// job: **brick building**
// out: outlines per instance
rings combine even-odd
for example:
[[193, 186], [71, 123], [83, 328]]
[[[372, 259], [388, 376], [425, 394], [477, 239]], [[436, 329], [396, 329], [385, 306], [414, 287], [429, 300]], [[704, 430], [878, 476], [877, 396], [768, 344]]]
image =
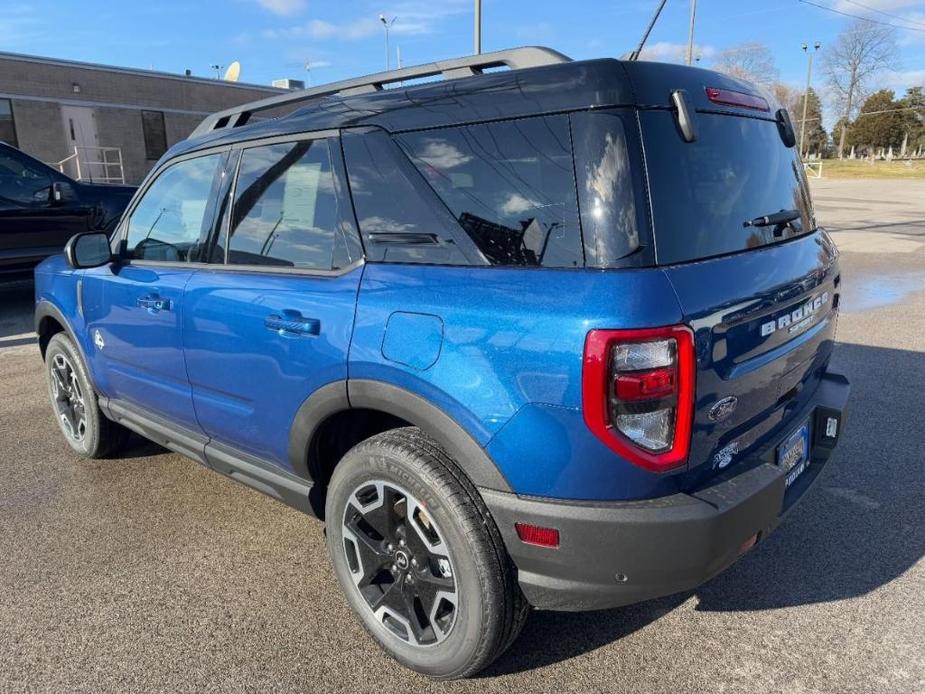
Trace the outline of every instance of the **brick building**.
[[[125, 183], [137, 184], [168, 147], [187, 136], [204, 117], [213, 112], [282, 92], [277, 88], [145, 70], [122, 68], [0, 52], [0, 141], [7, 142], [48, 163], [64, 162], [59, 168], [74, 177], [80, 164], [80, 178], [100, 180], [124, 175]], [[121, 158], [123, 172], [116, 163]], [[76, 147], [80, 157], [74, 157]], [[109, 164], [97, 163], [105, 159]]]

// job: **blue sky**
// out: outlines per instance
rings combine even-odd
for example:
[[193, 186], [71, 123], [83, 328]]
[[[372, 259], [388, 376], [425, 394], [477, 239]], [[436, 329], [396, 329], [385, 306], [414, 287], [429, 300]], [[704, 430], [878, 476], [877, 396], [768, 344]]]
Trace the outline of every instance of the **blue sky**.
[[[312, 64], [311, 79], [316, 84], [381, 70], [385, 64], [383, 28], [378, 20], [379, 13], [398, 17], [392, 29], [392, 49], [400, 45], [404, 65], [466, 54], [472, 49], [472, 0], [246, 0], [203, 1], [155, 0], [120, 2], [109, 0], [54, 1], [50, 0], [5, 0], [0, 16], [0, 50], [175, 72], [190, 68], [196, 75], [209, 76], [211, 63], [226, 65], [237, 59], [243, 66], [241, 81], [265, 84], [278, 77], [306, 79], [305, 62]], [[527, 44], [549, 45], [576, 58], [619, 56], [634, 47], [657, 1], [555, 0], [484, 0], [483, 51]], [[698, 0], [696, 43], [704, 65], [722, 49], [747, 41], [763, 41], [773, 49], [782, 80], [799, 86], [805, 78], [805, 57], [799, 46], [803, 41], [830, 44], [849, 19], [794, 0]], [[898, 32], [902, 61], [896, 72], [883, 76], [883, 85], [902, 91], [905, 86], [925, 84], [925, 0], [813, 0], [829, 7], [921, 29]], [[680, 59], [687, 39], [689, 0], [670, 0], [649, 42], [651, 54], [661, 59]]]

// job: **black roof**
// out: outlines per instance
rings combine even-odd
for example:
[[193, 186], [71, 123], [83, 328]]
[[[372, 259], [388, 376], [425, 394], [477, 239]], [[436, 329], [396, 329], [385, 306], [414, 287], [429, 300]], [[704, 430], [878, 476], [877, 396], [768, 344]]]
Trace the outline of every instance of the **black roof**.
[[752, 92], [756, 89], [747, 83], [712, 71], [680, 65], [610, 59], [582, 60], [522, 69], [501, 71], [347, 96], [338, 95], [321, 97], [280, 118], [263, 120], [238, 127], [213, 130], [178, 143], [167, 154], [171, 157], [203, 148], [255, 139], [324, 130], [373, 126], [396, 132], [611, 106], [642, 106], [669, 107], [672, 89], [684, 88], [691, 92], [695, 108], [716, 108], [705, 99], [703, 87], [710, 86]]

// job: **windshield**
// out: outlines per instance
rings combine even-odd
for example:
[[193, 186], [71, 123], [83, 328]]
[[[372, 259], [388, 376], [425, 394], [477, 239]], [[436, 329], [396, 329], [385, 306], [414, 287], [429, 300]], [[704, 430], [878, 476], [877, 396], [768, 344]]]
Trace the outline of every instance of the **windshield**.
[[[808, 188], [801, 163], [795, 149], [784, 146], [774, 121], [713, 113], [696, 113], [697, 141], [685, 143], [678, 133], [673, 114], [669, 111], [640, 111], [650, 188], [658, 264], [671, 264], [701, 259], [760, 247], [813, 231], [815, 226]], [[769, 217], [772, 223], [752, 223], [762, 217]]]

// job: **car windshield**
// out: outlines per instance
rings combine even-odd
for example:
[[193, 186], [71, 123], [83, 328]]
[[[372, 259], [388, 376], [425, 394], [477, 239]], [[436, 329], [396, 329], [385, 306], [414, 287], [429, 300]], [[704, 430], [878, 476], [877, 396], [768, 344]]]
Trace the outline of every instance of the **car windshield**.
[[[813, 231], [815, 226], [808, 188], [802, 166], [795, 149], [784, 146], [775, 121], [712, 113], [696, 113], [698, 136], [694, 143], [685, 143], [678, 134], [672, 113], [667, 111], [642, 111], [641, 120], [652, 201], [657, 258], [659, 264], [673, 264], [762, 247]], [[770, 222], [759, 222], [767, 216]]]

